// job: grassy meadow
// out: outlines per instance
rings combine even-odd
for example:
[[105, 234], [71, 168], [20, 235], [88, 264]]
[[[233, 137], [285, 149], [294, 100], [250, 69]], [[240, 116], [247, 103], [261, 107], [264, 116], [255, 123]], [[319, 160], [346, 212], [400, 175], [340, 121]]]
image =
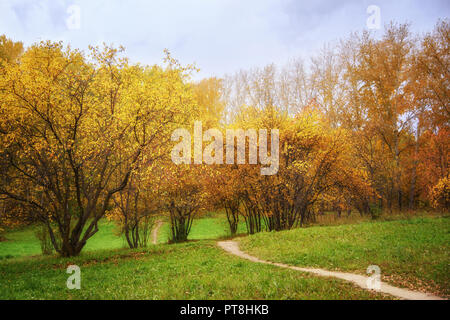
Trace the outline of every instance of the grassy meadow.
[[[80, 256], [73, 258], [40, 255], [40, 246], [35, 234], [35, 225], [6, 233], [7, 241], [0, 242], [0, 299], [394, 299], [389, 296], [368, 291], [337, 279], [317, 277], [309, 274], [251, 262], [228, 254], [215, 245], [217, 240], [229, 237], [225, 218], [222, 213], [212, 213], [194, 222], [188, 243], [167, 245], [169, 228], [166, 221], [160, 229], [157, 245], [150, 245], [145, 249], [127, 249], [124, 241], [119, 235], [114, 224], [105, 220], [101, 222], [99, 232], [90, 240]], [[263, 259], [295, 265], [349, 271], [364, 274], [367, 267], [374, 264], [380, 266], [383, 279], [396, 285], [449, 296], [449, 267], [450, 219], [443, 217], [418, 218], [404, 220], [351, 223], [339, 226], [314, 226], [282, 232], [262, 233], [246, 237], [238, 237], [241, 249]], [[66, 269], [71, 263], [81, 267], [81, 290], [67, 290], [66, 285], [67, 276]], [[239, 225], [239, 234], [245, 234], [245, 223]]]
[[450, 218], [416, 218], [405, 220], [369, 222], [336, 226], [318, 226], [281, 232], [261, 233], [241, 239], [240, 243], [243, 250], [258, 257], [276, 262], [281, 262], [297, 266], [318, 267], [333, 270], [349, 271], [364, 274], [368, 266], [377, 265], [381, 268], [382, 280], [404, 287], [438, 293], [449, 296], [450, 292]]

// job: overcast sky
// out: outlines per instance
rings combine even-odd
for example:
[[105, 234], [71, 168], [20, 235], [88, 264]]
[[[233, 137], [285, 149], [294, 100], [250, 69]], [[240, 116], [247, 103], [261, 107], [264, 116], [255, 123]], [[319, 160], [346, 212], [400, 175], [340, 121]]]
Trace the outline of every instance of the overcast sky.
[[[271, 62], [283, 63], [290, 57], [309, 57], [326, 43], [345, 37], [351, 32], [367, 29], [367, 8], [371, 5], [377, 5], [380, 9], [382, 25], [392, 20], [399, 22], [410, 22], [414, 31], [421, 32], [430, 31], [439, 18], [447, 18], [450, 14], [450, 0], [367, 0], [277, 0], [126, 0], [0, 0], [0, 32], [17, 41], [22, 41], [27, 45], [40, 40], [62, 40], [74, 47], [84, 49], [90, 44], [105, 43], [125, 46], [127, 54], [133, 61], [148, 64], [160, 63], [163, 56], [163, 49], [168, 48], [183, 64], [194, 63], [201, 69], [199, 77], [218, 76], [245, 68], [264, 65]], [[78, 7], [80, 20], [77, 13]]]

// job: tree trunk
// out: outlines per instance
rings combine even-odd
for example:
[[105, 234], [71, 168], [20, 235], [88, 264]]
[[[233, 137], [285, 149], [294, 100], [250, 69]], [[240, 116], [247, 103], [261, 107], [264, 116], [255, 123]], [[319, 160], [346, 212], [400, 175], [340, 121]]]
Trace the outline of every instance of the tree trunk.
[[420, 133], [419, 130], [420, 130], [418, 125], [416, 136], [415, 146], [414, 157], [414, 161], [412, 175], [410, 188], [409, 197], [409, 210], [414, 210], [415, 191], [417, 175], [418, 156], [419, 140]]

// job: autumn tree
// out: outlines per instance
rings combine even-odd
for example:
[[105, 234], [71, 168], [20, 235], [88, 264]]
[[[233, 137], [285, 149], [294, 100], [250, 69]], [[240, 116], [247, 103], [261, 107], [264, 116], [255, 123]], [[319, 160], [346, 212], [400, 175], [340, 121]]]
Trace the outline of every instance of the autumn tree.
[[[350, 110], [357, 112], [352, 114], [347, 112], [347, 119], [352, 120], [359, 128], [368, 133], [365, 144], [370, 142], [389, 160], [382, 175], [386, 178], [382, 183], [382, 191], [387, 202], [389, 208], [395, 207], [401, 210], [405, 199], [405, 190], [401, 183], [403, 178], [404, 168], [402, 157], [411, 146], [409, 135], [413, 121], [417, 115], [417, 109], [413, 102], [413, 97], [407, 89], [411, 65], [414, 44], [410, 34], [408, 25], [399, 25], [391, 24], [386, 29], [382, 39], [378, 40], [374, 39], [370, 33], [366, 32], [360, 36], [354, 35], [345, 45], [349, 48], [346, 52], [346, 70], [345, 75], [348, 86], [352, 105]], [[369, 160], [372, 156], [366, 153], [364, 161]], [[368, 148], [362, 144], [360, 148]], [[373, 139], [374, 133], [378, 139]]]
[[[342, 129], [333, 129], [319, 111], [310, 108], [291, 116], [275, 107], [268, 107], [262, 110], [258, 108], [247, 107], [243, 109], [237, 118], [237, 123], [245, 128], [249, 127], [262, 128], [278, 128], [280, 132], [279, 170], [277, 174], [268, 176], [262, 176], [258, 166], [247, 164], [238, 166], [237, 170], [240, 184], [241, 212], [250, 234], [264, 230], [284, 230], [305, 224], [313, 219], [315, 214], [314, 209], [316, 204], [323, 199], [323, 194], [330, 194], [329, 198], [333, 197], [332, 192], [340, 187], [349, 193], [362, 191], [357, 187], [356, 177], [352, 189], [349, 183], [350, 179], [355, 177], [356, 173], [348, 167], [351, 156], [348, 133]], [[366, 187], [365, 182], [361, 181], [361, 188]], [[269, 146], [272, 141], [268, 139]]]
[[441, 20], [437, 24], [434, 30], [426, 35], [421, 41], [419, 48], [414, 56], [411, 74], [411, 88], [414, 92], [415, 99], [415, 103], [422, 108], [422, 121], [427, 128], [434, 127], [448, 126], [450, 118], [449, 87], [450, 89], [450, 60], [449, 56], [450, 44], [450, 26], [448, 20]]
[[444, 210], [448, 210], [450, 207], [450, 180], [448, 176], [439, 180], [437, 184], [432, 188], [431, 192], [431, 196], [432, 206], [435, 208]]
[[[429, 145], [430, 131], [436, 135], [443, 129], [442, 137], [448, 125], [448, 75], [448, 20], [440, 21], [433, 31], [423, 36], [411, 34], [409, 26], [392, 23], [386, 26], [384, 33], [379, 39], [370, 32], [356, 33], [334, 45], [328, 45], [312, 58], [308, 68], [300, 59], [293, 59], [282, 67], [271, 64], [264, 67], [244, 70], [225, 77], [223, 93], [227, 114], [233, 114], [232, 122], [252, 119], [249, 114], [243, 115], [238, 110], [246, 105], [262, 111], [272, 105], [291, 116], [308, 108], [319, 110], [332, 128], [346, 128], [350, 146], [351, 162], [365, 173], [366, 178], [374, 192], [363, 192], [365, 199], [360, 199], [358, 207], [365, 213], [370, 213], [370, 208], [376, 205], [387, 210], [408, 208], [412, 211], [419, 202], [428, 201], [423, 185], [428, 178], [422, 169], [423, 148]], [[427, 184], [426, 190], [436, 183], [435, 179]]]
[[146, 247], [148, 243], [157, 215], [161, 212], [157, 201], [153, 200], [158, 196], [157, 187], [154, 175], [148, 175], [145, 171], [151, 169], [144, 166], [144, 168], [135, 171], [130, 175], [129, 182], [126, 188], [116, 193], [113, 197], [114, 208], [106, 216], [117, 223], [130, 248]]
[[15, 42], [10, 39], [9, 39], [4, 35], [0, 35], [0, 66], [1, 68], [3, 64], [8, 63], [16, 63], [18, 62], [20, 57], [23, 52], [23, 46], [22, 42]]
[[1, 99], [0, 142], [8, 163], [6, 168], [2, 168], [0, 194], [14, 200], [31, 206], [38, 217], [46, 225], [55, 250], [63, 256], [77, 256], [88, 241], [98, 230], [98, 222], [111, 207], [112, 197], [127, 187], [131, 174], [142, 161], [151, 162], [154, 156], [152, 146], [165, 136], [166, 124], [177, 120], [177, 115], [188, 109], [192, 101], [191, 91], [184, 81], [186, 70], [170, 62], [167, 70], [157, 66], [147, 68], [129, 64], [126, 58], [120, 58], [120, 50], [106, 47], [102, 50], [92, 47], [89, 60], [82, 52], [63, 47], [61, 43], [43, 42], [29, 47], [22, 57], [20, 64], [6, 64], [5, 76], [1, 77]]
[[195, 218], [199, 217], [203, 212], [209, 208], [209, 200], [205, 178], [209, 169], [205, 166], [199, 165], [188, 165], [184, 164], [176, 165], [172, 163], [167, 163], [164, 168], [164, 178], [161, 182], [160, 202], [165, 211], [168, 212], [170, 224], [170, 237], [169, 241], [175, 243], [187, 241], [190, 232]]
[[205, 79], [193, 85], [194, 96], [196, 101], [198, 110], [199, 117], [200, 118], [196, 120], [202, 120], [204, 126], [208, 128], [213, 128], [218, 126], [224, 115], [224, 102], [222, 96], [223, 91], [223, 87], [222, 80], [214, 77]]
[[230, 234], [231, 236], [235, 236], [237, 234], [240, 218], [242, 206], [242, 192], [239, 174], [241, 173], [237, 165], [221, 164], [223, 165], [215, 165], [211, 168], [210, 173], [206, 178], [205, 182], [207, 185], [208, 195], [210, 198], [210, 203], [212, 207], [218, 210], [224, 209], [226, 216]]

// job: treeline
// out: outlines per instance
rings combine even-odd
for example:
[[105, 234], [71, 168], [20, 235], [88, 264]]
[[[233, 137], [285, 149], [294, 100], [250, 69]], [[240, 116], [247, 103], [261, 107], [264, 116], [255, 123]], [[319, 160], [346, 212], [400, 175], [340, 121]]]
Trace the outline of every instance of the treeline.
[[[396, 211], [432, 208], [448, 210], [450, 203], [448, 158], [449, 154], [449, 23], [441, 20], [432, 32], [424, 36], [412, 35], [407, 25], [389, 25], [379, 40], [369, 33], [354, 34], [333, 47], [328, 47], [308, 64], [295, 59], [282, 68], [271, 64], [265, 68], [239, 72], [223, 79], [211, 78], [195, 83], [190, 79], [194, 68], [182, 66], [167, 53], [164, 66], [145, 66], [132, 64], [123, 56], [122, 49], [92, 47], [88, 54], [64, 47], [61, 43], [41, 42], [22, 51], [22, 46], [3, 37], [0, 46], [0, 226], [39, 220], [55, 251], [64, 256], [78, 255], [88, 241], [98, 230], [98, 223], [104, 216], [116, 221], [131, 248], [146, 246], [153, 222], [162, 214], [169, 218], [172, 242], [187, 241], [194, 218], [209, 210], [225, 209], [232, 236], [236, 234], [239, 221], [244, 221], [250, 234], [266, 230], [283, 230], [305, 225], [327, 210], [340, 212], [353, 210], [375, 218], [380, 211]], [[175, 144], [171, 135], [178, 127], [193, 131], [195, 121], [202, 121], [204, 129], [216, 128], [225, 136], [226, 129], [279, 129], [279, 158], [277, 175], [260, 175], [265, 164], [250, 164], [248, 160], [238, 164], [174, 164], [170, 158]], [[213, 134], [203, 153], [225, 158]], [[249, 158], [250, 140], [244, 154]]]
[[[349, 132], [352, 143], [352, 159], [362, 167], [378, 196], [366, 201], [388, 210], [401, 210], [437, 206], [448, 208], [448, 189], [442, 186], [448, 185], [449, 115], [449, 90], [450, 86], [449, 41], [450, 37], [448, 21], [439, 21], [434, 30], [424, 36], [411, 34], [408, 25], [390, 24], [379, 40], [370, 33], [354, 34], [335, 45], [326, 46], [319, 54], [306, 63], [300, 60], [293, 60], [281, 67], [272, 64], [265, 67], [240, 72], [224, 77], [223, 85], [226, 119], [239, 119], [239, 106], [246, 105], [262, 110], [270, 106], [277, 106], [278, 111], [293, 115], [310, 108], [320, 113], [327, 121], [331, 127], [345, 129]], [[447, 199], [442, 192], [447, 192]]]

